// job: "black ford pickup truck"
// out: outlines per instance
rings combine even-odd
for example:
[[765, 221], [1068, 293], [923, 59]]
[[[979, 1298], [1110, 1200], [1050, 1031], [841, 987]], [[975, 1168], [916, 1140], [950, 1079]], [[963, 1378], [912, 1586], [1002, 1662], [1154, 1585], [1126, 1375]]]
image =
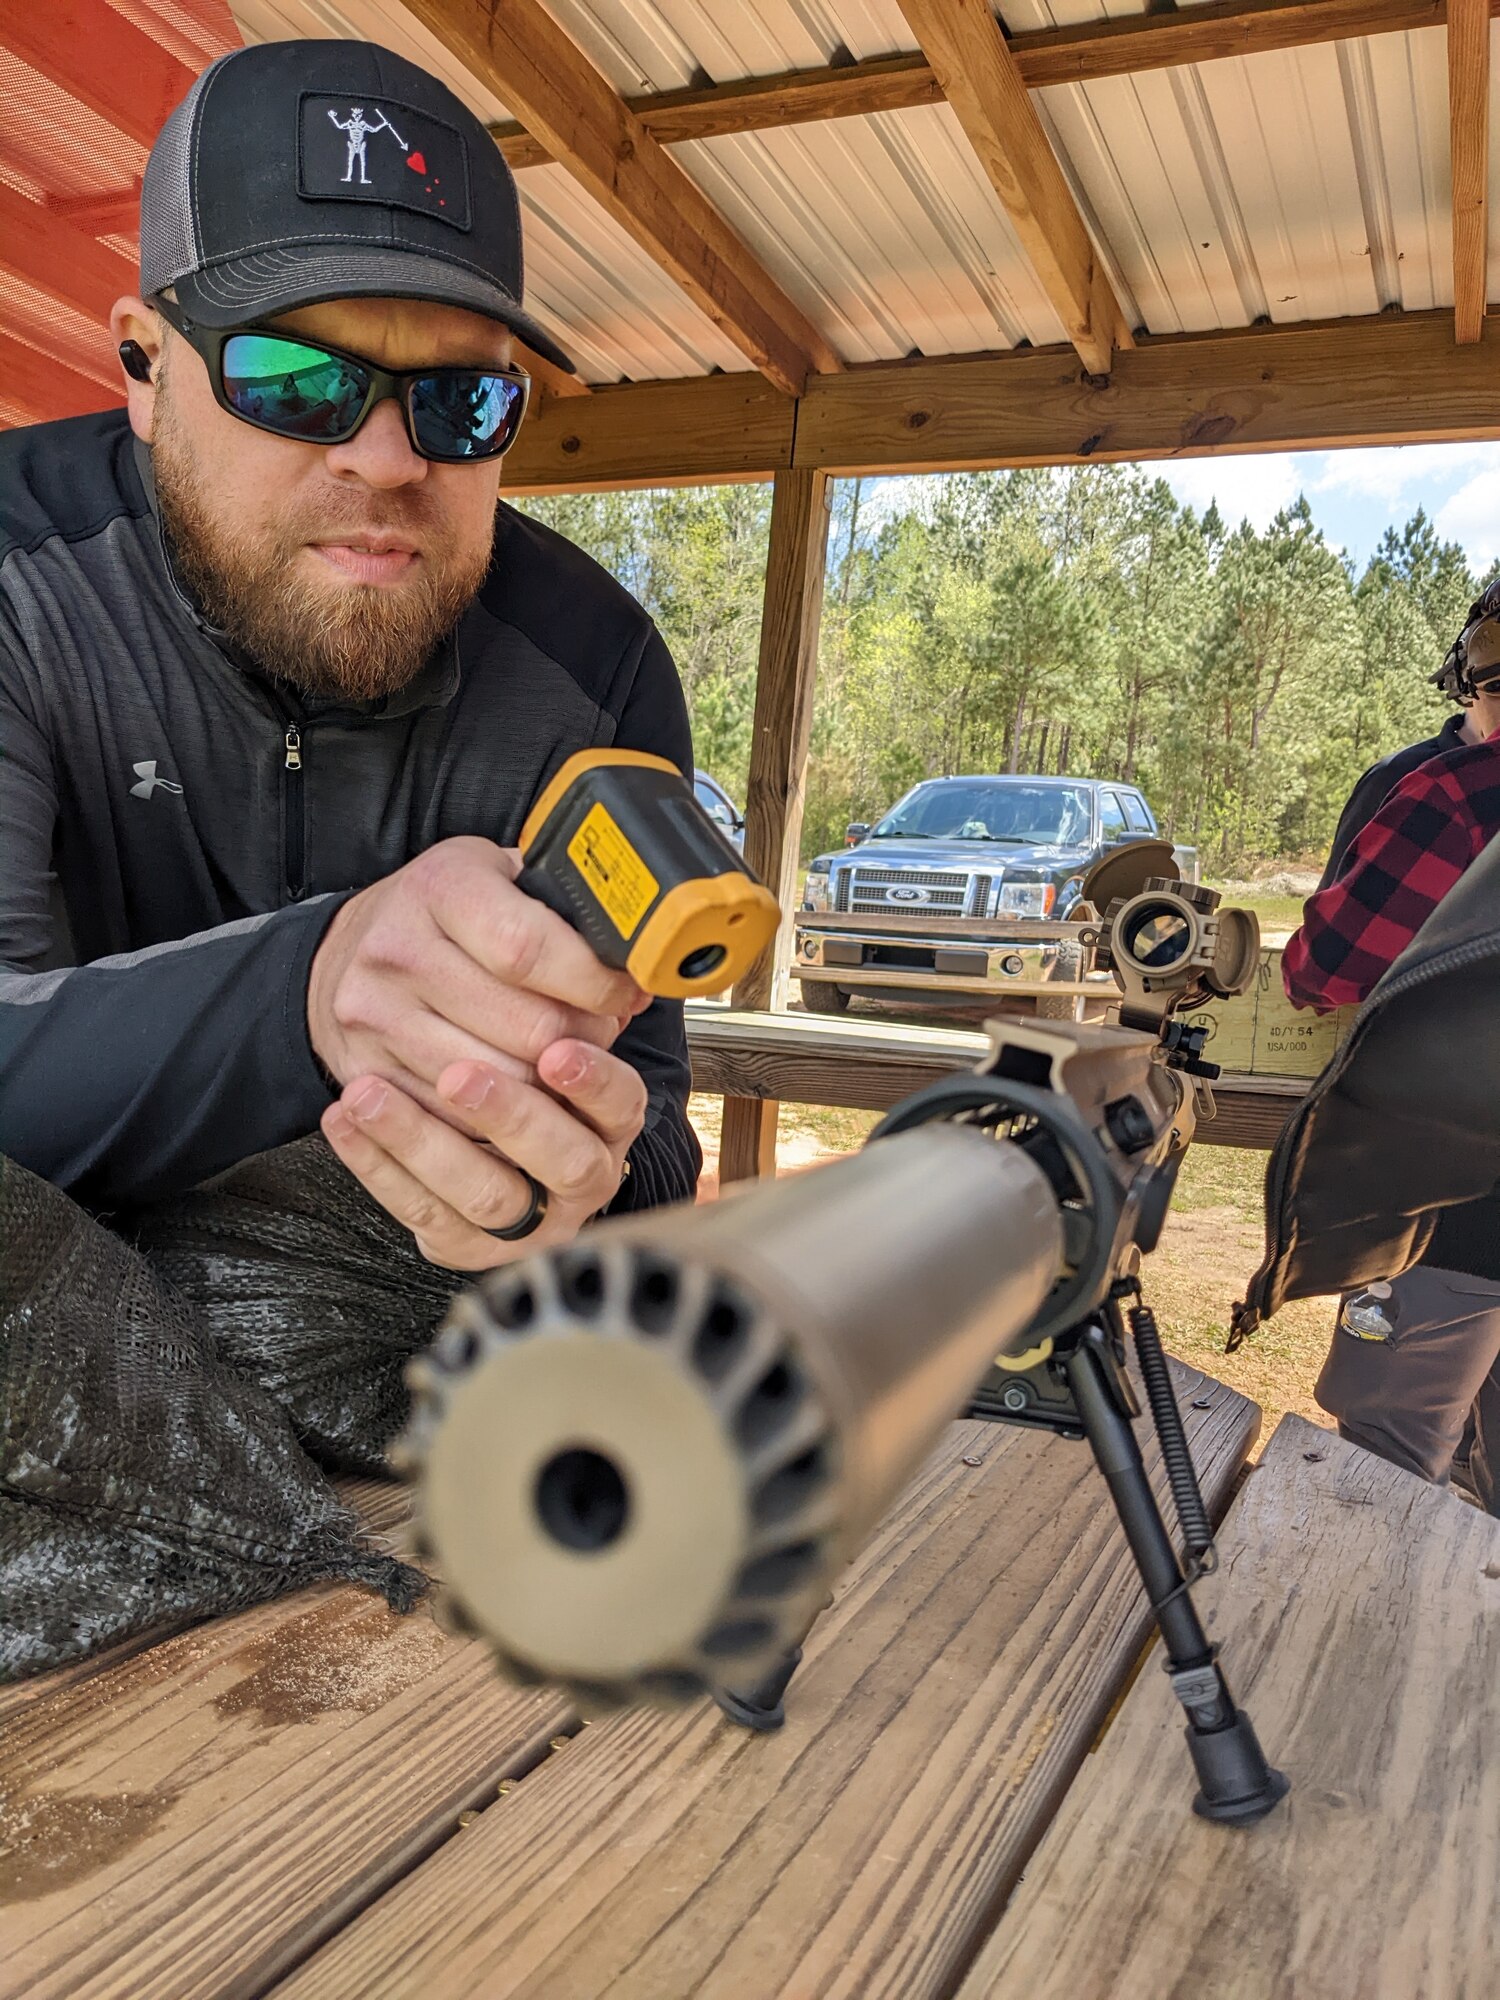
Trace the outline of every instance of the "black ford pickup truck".
[[[1049, 927], [1070, 916], [1089, 868], [1104, 855], [1136, 839], [1161, 838], [1154, 814], [1138, 788], [1118, 782], [1015, 774], [942, 778], [919, 783], [876, 826], [851, 825], [847, 849], [815, 858], [809, 867], [790, 971], [809, 1010], [840, 1013], [854, 994], [905, 1002], [975, 1001], [1036, 994], [1040, 986], [1076, 979], [1076, 951], [1064, 932], [1049, 938]], [[1196, 849], [1179, 847], [1175, 853], [1184, 879], [1197, 880]]]

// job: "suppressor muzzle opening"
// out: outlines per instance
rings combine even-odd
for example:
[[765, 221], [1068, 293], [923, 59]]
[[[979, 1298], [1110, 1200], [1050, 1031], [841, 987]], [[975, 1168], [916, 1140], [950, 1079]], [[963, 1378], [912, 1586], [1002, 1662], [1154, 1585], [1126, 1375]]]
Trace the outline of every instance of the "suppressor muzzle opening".
[[605, 1549], [618, 1540], [627, 1528], [631, 1511], [629, 1487], [616, 1464], [606, 1455], [588, 1448], [576, 1447], [556, 1453], [541, 1469], [537, 1478], [534, 1503], [541, 1526], [560, 1546], [579, 1553]]

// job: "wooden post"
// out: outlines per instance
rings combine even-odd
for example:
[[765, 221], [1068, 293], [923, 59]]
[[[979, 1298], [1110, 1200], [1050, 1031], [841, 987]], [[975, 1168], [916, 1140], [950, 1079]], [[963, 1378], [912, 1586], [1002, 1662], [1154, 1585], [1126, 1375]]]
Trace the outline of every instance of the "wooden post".
[[1455, 340], [1460, 346], [1480, 342], [1485, 309], [1488, 241], [1487, 206], [1489, 167], [1490, 47], [1490, 0], [1449, 0], [1447, 34], [1450, 105], [1451, 196], [1453, 223]]
[[[827, 473], [816, 470], [784, 470], [775, 474], [746, 810], [746, 858], [788, 912], [795, 902], [829, 521]], [[725, 1098], [720, 1157], [720, 1184], [775, 1172], [776, 1101]], [[775, 942], [735, 987], [734, 1006], [760, 1010], [784, 1002], [789, 923], [784, 920]]]

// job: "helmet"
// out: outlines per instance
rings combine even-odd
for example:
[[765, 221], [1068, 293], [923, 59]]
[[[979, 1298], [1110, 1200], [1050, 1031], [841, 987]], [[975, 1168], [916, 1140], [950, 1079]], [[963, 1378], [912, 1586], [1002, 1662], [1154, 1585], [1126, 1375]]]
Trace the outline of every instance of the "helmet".
[[1432, 683], [1451, 699], [1466, 703], [1500, 682], [1500, 578], [1496, 578], [1470, 607], [1465, 624], [1437, 673], [1431, 677]]

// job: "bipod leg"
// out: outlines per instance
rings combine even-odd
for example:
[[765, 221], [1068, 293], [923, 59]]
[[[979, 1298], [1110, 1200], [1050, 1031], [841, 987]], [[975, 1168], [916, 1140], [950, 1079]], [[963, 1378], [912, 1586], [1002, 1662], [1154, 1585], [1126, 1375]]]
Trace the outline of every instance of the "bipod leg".
[[1192, 1809], [1207, 1820], [1244, 1825], [1264, 1816], [1289, 1790], [1287, 1779], [1268, 1765], [1249, 1718], [1236, 1706], [1191, 1597], [1178, 1557], [1149, 1483], [1134, 1429], [1114, 1385], [1119, 1377], [1105, 1330], [1090, 1326], [1066, 1361], [1069, 1384], [1097, 1461], [1109, 1487], [1167, 1650], [1166, 1671], [1187, 1718], [1186, 1737], [1200, 1784]]
[[745, 1728], [762, 1734], [780, 1728], [785, 1721], [784, 1694], [803, 1656], [801, 1647], [792, 1650], [756, 1687], [746, 1689], [716, 1688], [713, 1692], [716, 1703], [727, 1718]]

